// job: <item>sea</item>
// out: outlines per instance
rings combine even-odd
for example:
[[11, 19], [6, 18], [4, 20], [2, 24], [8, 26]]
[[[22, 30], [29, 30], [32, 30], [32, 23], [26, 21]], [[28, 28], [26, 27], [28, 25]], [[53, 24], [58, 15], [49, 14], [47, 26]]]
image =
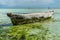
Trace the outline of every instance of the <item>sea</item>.
[[54, 20], [54, 21], [42, 23], [43, 26], [45, 27], [49, 27], [49, 29], [53, 32], [57, 34], [55, 35], [60, 35], [60, 9], [0, 9], [0, 27], [11, 26], [13, 25], [10, 19], [7, 15], [7, 13], [19, 14], [24, 13], [31, 13], [44, 12], [48, 12], [50, 10], [54, 10], [54, 15], [53, 13], [52, 17]]

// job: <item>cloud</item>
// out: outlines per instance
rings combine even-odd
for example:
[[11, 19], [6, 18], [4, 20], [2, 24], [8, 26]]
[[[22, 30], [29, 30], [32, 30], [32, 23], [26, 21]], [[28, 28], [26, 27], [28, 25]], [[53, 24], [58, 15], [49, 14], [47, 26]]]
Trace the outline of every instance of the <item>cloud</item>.
[[40, 1], [42, 5], [46, 5], [54, 3], [54, 0], [42, 0]]
[[0, 0], [0, 5], [11, 6], [16, 6], [29, 5], [46, 5], [54, 3], [54, 0]]

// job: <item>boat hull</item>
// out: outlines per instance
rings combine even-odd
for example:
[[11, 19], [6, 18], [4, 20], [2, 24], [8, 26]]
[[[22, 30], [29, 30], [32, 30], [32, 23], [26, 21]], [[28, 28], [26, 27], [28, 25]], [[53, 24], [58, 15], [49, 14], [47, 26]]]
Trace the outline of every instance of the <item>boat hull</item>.
[[43, 15], [45, 14], [41, 13], [43, 14], [38, 13], [26, 14], [22, 14], [16, 15], [18, 14], [7, 13], [7, 16], [10, 17], [11, 21], [12, 21], [13, 25], [25, 24], [29, 23], [33, 23], [43, 21], [49, 19], [53, 18], [52, 17], [52, 14], [48, 15], [48, 14]]

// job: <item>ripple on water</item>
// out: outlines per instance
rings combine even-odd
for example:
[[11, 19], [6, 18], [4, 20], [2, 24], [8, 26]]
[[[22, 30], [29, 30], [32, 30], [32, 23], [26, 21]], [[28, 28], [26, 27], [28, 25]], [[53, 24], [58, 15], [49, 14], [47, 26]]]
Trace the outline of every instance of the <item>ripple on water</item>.
[[10, 17], [6, 17], [8, 16], [4, 14], [0, 14], [0, 26], [3, 25], [7, 24], [5, 25], [7, 25], [11, 23], [10, 19], [8, 18]]

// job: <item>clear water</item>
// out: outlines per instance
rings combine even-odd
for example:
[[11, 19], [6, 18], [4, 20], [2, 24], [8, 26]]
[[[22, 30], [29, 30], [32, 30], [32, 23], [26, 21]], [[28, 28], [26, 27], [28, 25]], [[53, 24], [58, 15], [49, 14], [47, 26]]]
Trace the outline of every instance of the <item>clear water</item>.
[[0, 26], [6, 26], [4, 25], [8, 26], [7, 25], [9, 26], [13, 24], [10, 24], [11, 22], [9, 18], [9, 16], [8, 18], [6, 14], [9, 12], [16, 13], [16, 14], [25, 13], [31, 13], [36, 12], [34, 13], [39, 12], [46, 12], [50, 10], [54, 10], [55, 11], [53, 16], [53, 20], [54, 19], [56, 20], [53, 22], [48, 22], [50, 23], [46, 22], [42, 24], [44, 25], [42, 26], [47, 27], [45, 26], [49, 27], [50, 30], [58, 35], [60, 35], [60, 9], [0, 9]]

